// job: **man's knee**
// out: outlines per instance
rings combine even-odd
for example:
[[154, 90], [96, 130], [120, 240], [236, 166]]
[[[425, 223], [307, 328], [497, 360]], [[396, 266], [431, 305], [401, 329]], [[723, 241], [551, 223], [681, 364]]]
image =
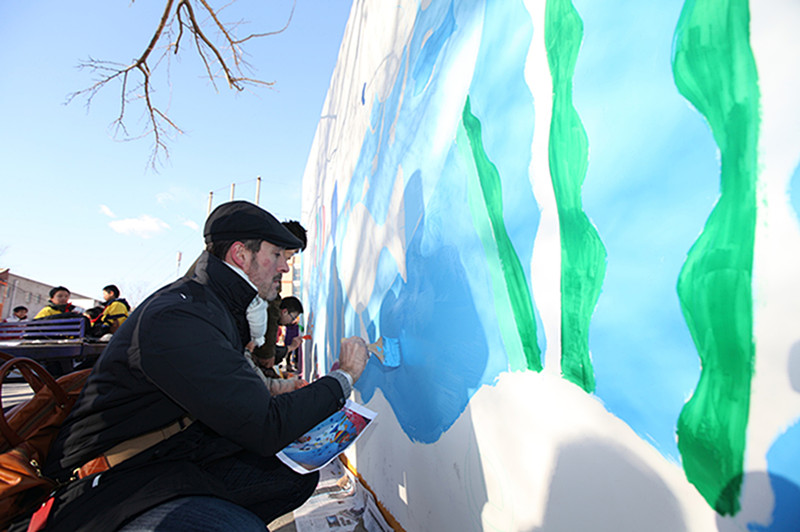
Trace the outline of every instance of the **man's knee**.
[[317, 487], [319, 480], [319, 472], [313, 472], [313, 473], [302, 475], [302, 482], [299, 489], [300, 494], [299, 498], [302, 504], [312, 496]]
[[280, 493], [249, 506], [249, 509], [268, 523], [299, 508], [311, 497], [316, 489], [320, 475], [316, 472], [305, 475], [301, 475], [290, 470], [288, 471], [292, 475], [291, 482], [285, 481]]
[[147, 532], [167, 530], [193, 530], [207, 532], [227, 532], [232, 530], [241, 531], [263, 532], [265, 524], [259, 517], [246, 509], [225, 500], [208, 496], [190, 496], [172, 500], [148, 510], [120, 529], [120, 532]]

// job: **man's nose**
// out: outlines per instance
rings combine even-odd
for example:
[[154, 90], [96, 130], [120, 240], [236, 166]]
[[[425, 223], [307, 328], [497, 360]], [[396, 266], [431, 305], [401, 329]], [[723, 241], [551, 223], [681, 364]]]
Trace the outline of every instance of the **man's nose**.
[[290, 271], [290, 270], [287, 259], [286, 258], [283, 254], [281, 254], [279, 259], [278, 266], [278, 271], [282, 273], [285, 273]]

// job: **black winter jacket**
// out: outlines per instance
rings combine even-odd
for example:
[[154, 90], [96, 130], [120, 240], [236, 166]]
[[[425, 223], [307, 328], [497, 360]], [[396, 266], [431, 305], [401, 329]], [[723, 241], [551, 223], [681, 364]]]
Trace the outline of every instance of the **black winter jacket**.
[[[264, 456], [271, 456], [344, 405], [345, 399], [340, 384], [333, 377], [324, 377], [295, 392], [272, 397], [243, 356], [244, 339], [249, 338], [245, 309], [257, 292], [225, 263], [205, 252], [198, 261], [191, 278], [183, 278], [153, 294], [133, 312], [116, 333], [94, 367], [81, 396], [55, 441], [45, 468], [45, 475], [65, 481], [73, 470], [121, 442], [170, 424], [187, 413], [197, 421], [188, 429], [102, 474], [102, 490], [92, 489], [92, 477], [73, 483], [59, 493], [48, 530], [89, 528], [89, 524], [113, 525], [179, 494], [225, 495], [193, 468], [193, 464], [245, 450]], [[131, 486], [150, 482], [149, 493]]]

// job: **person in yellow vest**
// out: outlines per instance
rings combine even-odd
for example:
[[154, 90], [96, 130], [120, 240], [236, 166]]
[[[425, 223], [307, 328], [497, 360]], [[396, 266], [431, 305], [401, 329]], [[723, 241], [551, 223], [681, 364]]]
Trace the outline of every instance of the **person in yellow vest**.
[[120, 297], [120, 293], [119, 288], [115, 285], [111, 284], [103, 287], [104, 308], [102, 312], [95, 323], [100, 325], [105, 333], [114, 333], [127, 318], [130, 310], [130, 306], [126, 300]]
[[50, 298], [47, 306], [46, 306], [37, 313], [34, 319], [39, 319], [60, 314], [76, 312], [76, 307], [68, 302], [71, 293], [65, 286], [58, 286], [51, 289], [49, 293]]

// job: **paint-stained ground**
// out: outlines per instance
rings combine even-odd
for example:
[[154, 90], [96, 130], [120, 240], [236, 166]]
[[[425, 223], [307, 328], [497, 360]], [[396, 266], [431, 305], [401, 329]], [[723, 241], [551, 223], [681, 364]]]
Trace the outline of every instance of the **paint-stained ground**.
[[276, 532], [392, 532], [391, 528], [382, 517], [372, 496], [351, 472], [346, 469], [339, 460], [335, 460], [321, 470], [319, 485], [309, 501], [296, 511], [269, 524], [269, 531]]

